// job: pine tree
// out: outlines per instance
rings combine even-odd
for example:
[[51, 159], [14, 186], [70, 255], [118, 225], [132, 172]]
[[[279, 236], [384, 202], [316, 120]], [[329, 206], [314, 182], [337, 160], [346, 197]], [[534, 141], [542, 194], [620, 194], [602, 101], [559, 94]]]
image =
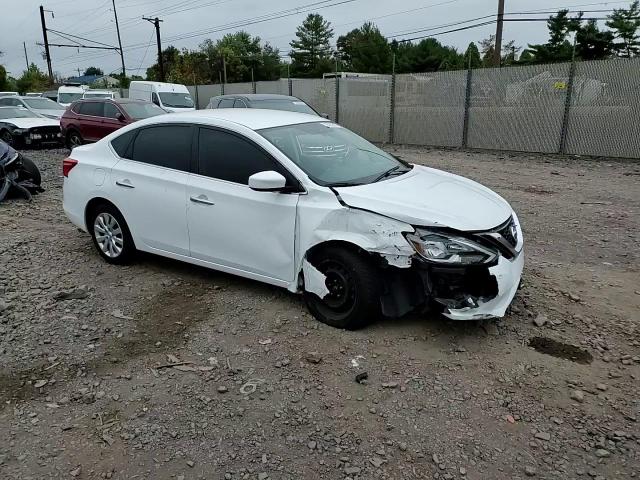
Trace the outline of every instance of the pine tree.
[[640, 36], [638, 32], [640, 28], [640, 2], [637, 0], [632, 3], [628, 9], [617, 9], [610, 15], [606, 25], [614, 31], [615, 36], [619, 41], [614, 44], [614, 49], [619, 56], [626, 57], [632, 57], [640, 54]]
[[464, 68], [470, 68], [472, 69], [481, 67], [482, 63], [482, 58], [481, 60], [480, 52], [477, 46], [473, 41], [468, 46], [464, 54]]
[[330, 23], [318, 14], [309, 14], [302, 24], [297, 29], [296, 35], [297, 39], [290, 42], [290, 45], [293, 49], [290, 54], [292, 61], [291, 68], [294, 74], [300, 76], [319, 76], [323, 73], [331, 71], [331, 55], [332, 51], [329, 42], [333, 35]]

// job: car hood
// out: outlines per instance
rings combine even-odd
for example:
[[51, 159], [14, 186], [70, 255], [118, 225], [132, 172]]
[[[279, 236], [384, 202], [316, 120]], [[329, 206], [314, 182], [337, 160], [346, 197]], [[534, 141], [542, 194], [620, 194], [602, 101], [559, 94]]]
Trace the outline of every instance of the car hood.
[[163, 109], [170, 113], [176, 113], [185, 112], [196, 111], [195, 107], [170, 107], [164, 106]]
[[62, 109], [58, 110], [50, 109], [33, 109], [31, 110], [41, 115], [43, 115], [49, 118], [53, 118], [60, 119], [66, 110]]
[[49, 126], [59, 126], [59, 121], [57, 120], [46, 118], [10, 118], [8, 119], [4, 119], [0, 121], [6, 123], [10, 123], [14, 125], [18, 128], [29, 128]]
[[447, 227], [463, 231], [474, 231], [491, 229], [505, 222], [513, 212], [510, 205], [496, 193], [474, 181], [439, 170], [416, 165], [410, 172], [387, 180], [365, 185], [335, 188], [344, 202], [349, 206], [368, 210], [417, 226], [432, 226]]

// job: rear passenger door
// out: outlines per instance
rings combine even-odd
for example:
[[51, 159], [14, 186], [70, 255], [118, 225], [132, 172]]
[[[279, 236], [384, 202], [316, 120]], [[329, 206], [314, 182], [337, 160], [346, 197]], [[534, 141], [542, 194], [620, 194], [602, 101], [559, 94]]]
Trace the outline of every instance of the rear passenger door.
[[[186, 190], [188, 182], [194, 126], [182, 124], [168, 124], [140, 128], [126, 133], [112, 141], [112, 145], [119, 153], [120, 159], [112, 169], [110, 190], [116, 204], [122, 213], [130, 228], [137, 248], [148, 251], [161, 253], [165, 252], [185, 256], [189, 256], [189, 240], [186, 221]], [[126, 136], [130, 137], [127, 144]]]
[[80, 134], [85, 141], [94, 142], [102, 138], [103, 125], [104, 103], [88, 101], [89, 102], [83, 102], [78, 105], [79, 122]]

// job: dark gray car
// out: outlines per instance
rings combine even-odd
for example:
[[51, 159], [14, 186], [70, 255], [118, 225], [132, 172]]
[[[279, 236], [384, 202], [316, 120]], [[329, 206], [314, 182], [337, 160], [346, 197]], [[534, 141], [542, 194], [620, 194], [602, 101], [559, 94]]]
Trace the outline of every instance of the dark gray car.
[[321, 115], [303, 101], [296, 97], [276, 94], [231, 94], [211, 97], [206, 109], [232, 108], [253, 108], [277, 110], [282, 110], [321, 116], [327, 115]]

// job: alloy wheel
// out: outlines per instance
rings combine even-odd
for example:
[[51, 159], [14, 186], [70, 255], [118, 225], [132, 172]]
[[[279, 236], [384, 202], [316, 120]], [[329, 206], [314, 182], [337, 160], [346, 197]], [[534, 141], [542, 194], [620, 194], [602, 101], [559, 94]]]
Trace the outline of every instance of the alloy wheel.
[[101, 251], [109, 258], [116, 258], [121, 254], [124, 246], [124, 237], [122, 229], [115, 217], [108, 213], [101, 213], [95, 218], [93, 227], [97, 244]]

